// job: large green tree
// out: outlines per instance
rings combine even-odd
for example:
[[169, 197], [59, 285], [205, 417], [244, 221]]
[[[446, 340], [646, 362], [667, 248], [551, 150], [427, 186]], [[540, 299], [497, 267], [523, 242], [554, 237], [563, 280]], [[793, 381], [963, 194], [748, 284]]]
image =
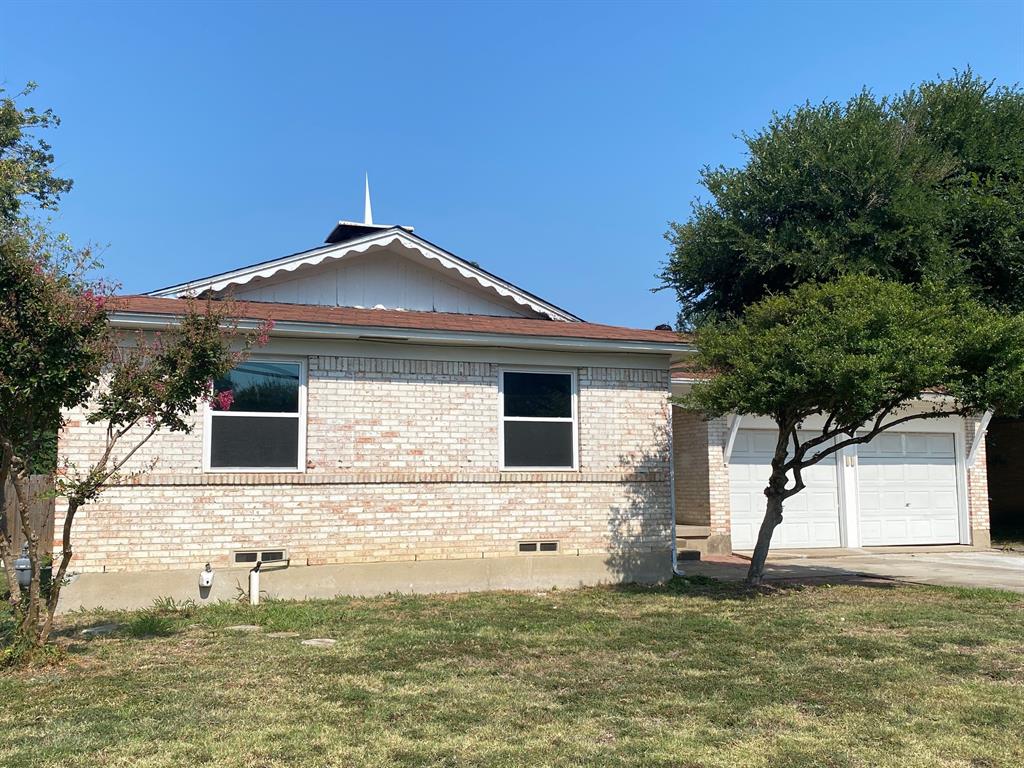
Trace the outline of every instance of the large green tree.
[[[716, 375], [696, 385], [681, 404], [713, 416], [737, 413], [769, 416], [779, 429], [765, 490], [766, 510], [748, 572], [748, 583], [759, 584], [774, 529], [782, 522], [785, 502], [804, 488], [803, 471], [848, 446], [867, 442], [886, 430], [907, 422], [974, 414], [992, 409], [1018, 414], [1024, 406], [1024, 316], [999, 311], [971, 297], [968, 291], [929, 284], [920, 288], [855, 274], [822, 284], [806, 283], [789, 292], [748, 305], [742, 317], [707, 324], [697, 333], [698, 366]], [[825, 417], [821, 429], [809, 433], [805, 424], [813, 416]]]
[[[661, 275], [663, 287], [674, 289], [681, 303], [680, 325], [698, 330], [699, 366], [716, 375], [695, 386], [683, 403], [713, 417], [733, 413], [767, 415], [778, 425], [778, 440], [765, 490], [768, 505], [747, 579], [759, 582], [774, 529], [781, 523], [785, 501], [803, 489], [802, 472], [817, 461], [907, 421], [998, 410], [1020, 412], [1024, 385], [1024, 133], [1024, 93], [1018, 86], [996, 86], [967, 71], [883, 99], [865, 90], [844, 103], [809, 104], [773, 117], [763, 130], [742, 137], [748, 156], [741, 168], [706, 167], [700, 177], [711, 197], [695, 203], [689, 220], [672, 224], [668, 237], [674, 247]], [[812, 415], [825, 419], [821, 433], [808, 438], [801, 427]]]
[[947, 79], [927, 82], [892, 98], [879, 98], [865, 90], [848, 101], [807, 104], [785, 114], [775, 114], [765, 129], [742, 136], [748, 156], [740, 168], [705, 167], [700, 178], [710, 198], [695, 202], [689, 220], [672, 224], [667, 236], [674, 247], [660, 277], [663, 286], [675, 290], [681, 305], [680, 322], [685, 328], [739, 313], [758, 299], [786, 291], [804, 282], [830, 280], [846, 274], [865, 274], [915, 285], [930, 281], [968, 288], [973, 296], [999, 307], [1024, 311], [1024, 92], [1018, 86], [996, 86], [967, 71]]

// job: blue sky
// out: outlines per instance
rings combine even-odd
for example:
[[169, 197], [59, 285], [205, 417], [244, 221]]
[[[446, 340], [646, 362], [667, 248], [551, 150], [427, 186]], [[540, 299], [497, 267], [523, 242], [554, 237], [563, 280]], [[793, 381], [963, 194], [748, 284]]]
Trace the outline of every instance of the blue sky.
[[589, 320], [646, 327], [675, 319], [675, 300], [669, 293], [649, 293], [667, 250], [666, 222], [687, 217], [701, 165], [742, 161], [737, 132], [759, 128], [771, 114], [805, 100], [844, 99], [864, 85], [884, 94], [969, 64], [982, 76], [1008, 83], [1024, 79], [1024, 2], [649, 3], [111, 4], [4, 3], [0, 28], [0, 81], [13, 90], [31, 78], [40, 84], [32, 103], [54, 107], [65, 122], [51, 137], [62, 173], [76, 180], [57, 223], [79, 242], [103, 242], [106, 273], [133, 293], [316, 246], [338, 219], [362, 216], [362, 175], [370, 172], [376, 221], [414, 225], [423, 236]]

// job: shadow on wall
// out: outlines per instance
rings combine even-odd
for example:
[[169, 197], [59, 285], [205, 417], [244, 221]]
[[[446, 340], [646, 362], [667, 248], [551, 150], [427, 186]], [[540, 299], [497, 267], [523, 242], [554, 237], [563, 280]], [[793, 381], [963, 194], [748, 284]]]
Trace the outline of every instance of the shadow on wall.
[[608, 524], [609, 554], [606, 565], [620, 582], [656, 583], [668, 580], [672, 574], [671, 551], [674, 532], [667, 427], [659, 434], [659, 444], [663, 446], [661, 451], [626, 457], [620, 460], [620, 467], [632, 476], [628, 486], [626, 503], [611, 507]]

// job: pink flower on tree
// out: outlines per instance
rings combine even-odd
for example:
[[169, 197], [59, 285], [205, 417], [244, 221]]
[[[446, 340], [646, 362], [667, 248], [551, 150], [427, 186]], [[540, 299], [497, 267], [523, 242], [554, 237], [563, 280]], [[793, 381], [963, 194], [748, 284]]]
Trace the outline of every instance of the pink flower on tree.
[[275, 324], [273, 320], [268, 319], [261, 323], [257, 330], [258, 333], [256, 343], [260, 346], [265, 346], [270, 341], [270, 334], [273, 329]]
[[83, 298], [97, 310], [102, 310], [106, 303], [108, 297], [101, 292], [95, 291], [92, 289], [86, 289], [83, 293]]
[[215, 394], [213, 401], [213, 407], [218, 410], [229, 410], [234, 400], [233, 390], [228, 389]]

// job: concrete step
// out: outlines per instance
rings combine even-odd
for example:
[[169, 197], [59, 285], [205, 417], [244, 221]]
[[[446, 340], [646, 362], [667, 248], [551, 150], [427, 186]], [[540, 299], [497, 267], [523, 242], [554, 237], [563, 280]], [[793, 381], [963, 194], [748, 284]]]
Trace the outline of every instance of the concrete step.
[[676, 534], [677, 538], [705, 538], [709, 536], [711, 531], [710, 526], [700, 525], [676, 524]]
[[705, 555], [709, 553], [708, 548], [708, 537], [681, 537], [677, 536], [676, 541], [677, 551], [691, 550]]
[[677, 552], [677, 561], [699, 561], [701, 558], [701, 552], [693, 549], [679, 549]]

